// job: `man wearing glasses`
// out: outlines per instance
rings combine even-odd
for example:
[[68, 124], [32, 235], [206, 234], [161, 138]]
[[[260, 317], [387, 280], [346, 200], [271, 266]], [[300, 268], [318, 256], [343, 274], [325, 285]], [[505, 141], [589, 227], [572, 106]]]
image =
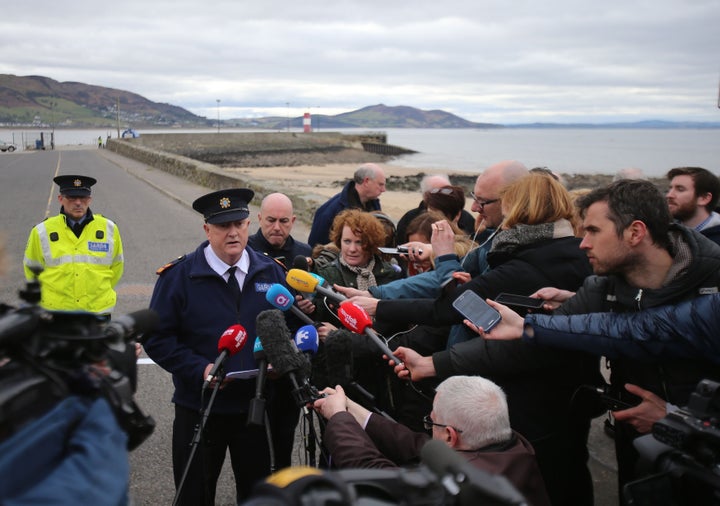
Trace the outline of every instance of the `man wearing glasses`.
[[[432, 431], [432, 439], [443, 441], [475, 466], [489, 473], [504, 475], [524, 496], [530, 505], [550, 505], [531, 444], [511, 429], [505, 394], [495, 383], [478, 376], [452, 376], [437, 386], [432, 412], [423, 419], [426, 430]], [[431, 437], [425, 433], [417, 433], [402, 425], [371, 412], [346, 397], [342, 388], [338, 386], [334, 389], [324, 389], [327, 396], [316, 401], [314, 407], [327, 421], [323, 443], [330, 453], [331, 461], [336, 468], [390, 468], [417, 464], [420, 460], [420, 449]]]

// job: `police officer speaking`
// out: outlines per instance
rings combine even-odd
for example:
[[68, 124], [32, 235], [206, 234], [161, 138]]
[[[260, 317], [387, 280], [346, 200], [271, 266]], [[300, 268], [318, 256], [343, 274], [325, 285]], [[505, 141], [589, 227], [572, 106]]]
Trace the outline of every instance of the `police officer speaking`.
[[84, 311], [109, 315], [115, 307], [117, 296], [114, 288], [122, 276], [124, 266], [122, 242], [117, 225], [112, 221], [90, 210], [91, 188], [97, 181], [92, 177], [73, 175], [61, 175], [53, 180], [59, 187], [60, 214], [46, 219], [33, 228], [28, 238], [24, 259], [24, 269], [26, 278], [31, 281], [35, 276], [34, 270], [42, 269], [39, 278], [42, 288], [40, 305], [49, 310], [58, 311]]

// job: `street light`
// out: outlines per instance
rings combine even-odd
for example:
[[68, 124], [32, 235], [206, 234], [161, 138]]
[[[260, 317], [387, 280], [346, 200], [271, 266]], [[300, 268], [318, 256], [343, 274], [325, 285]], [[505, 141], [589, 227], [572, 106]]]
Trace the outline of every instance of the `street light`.
[[219, 105], [221, 100], [220, 99], [216, 99], [217, 105], [217, 132], [220, 133], [220, 105]]

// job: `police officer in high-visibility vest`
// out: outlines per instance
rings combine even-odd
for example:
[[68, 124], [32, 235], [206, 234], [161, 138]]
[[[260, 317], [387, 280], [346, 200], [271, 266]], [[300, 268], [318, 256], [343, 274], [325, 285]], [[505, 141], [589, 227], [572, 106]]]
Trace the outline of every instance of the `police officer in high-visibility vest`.
[[124, 264], [122, 242], [117, 225], [112, 221], [90, 210], [91, 188], [97, 181], [92, 177], [73, 175], [61, 175], [53, 180], [59, 187], [60, 214], [46, 219], [33, 228], [28, 239], [24, 259], [24, 269], [26, 278], [31, 281], [35, 276], [33, 269], [43, 269], [38, 278], [41, 284], [41, 306], [51, 311], [83, 311], [109, 315], [114, 309], [117, 297], [114, 288], [122, 276]]

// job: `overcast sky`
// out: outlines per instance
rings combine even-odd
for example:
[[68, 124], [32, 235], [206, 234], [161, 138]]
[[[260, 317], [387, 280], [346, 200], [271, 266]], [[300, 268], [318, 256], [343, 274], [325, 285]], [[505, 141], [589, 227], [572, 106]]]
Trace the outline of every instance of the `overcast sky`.
[[568, 122], [632, 121], [649, 119], [719, 121], [718, 88], [720, 77], [720, 0], [607, 0], [602, 2], [575, 0], [295, 0], [204, 0], [42, 1], [28, 0], [4, 9], [0, 22], [0, 74], [42, 75], [61, 81], [74, 81], [131, 91], [154, 101], [176, 104], [202, 116], [226, 118], [310, 113], [337, 114], [377, 103], [446, 110], [472, 121], [508, 124], [539, 121]]

